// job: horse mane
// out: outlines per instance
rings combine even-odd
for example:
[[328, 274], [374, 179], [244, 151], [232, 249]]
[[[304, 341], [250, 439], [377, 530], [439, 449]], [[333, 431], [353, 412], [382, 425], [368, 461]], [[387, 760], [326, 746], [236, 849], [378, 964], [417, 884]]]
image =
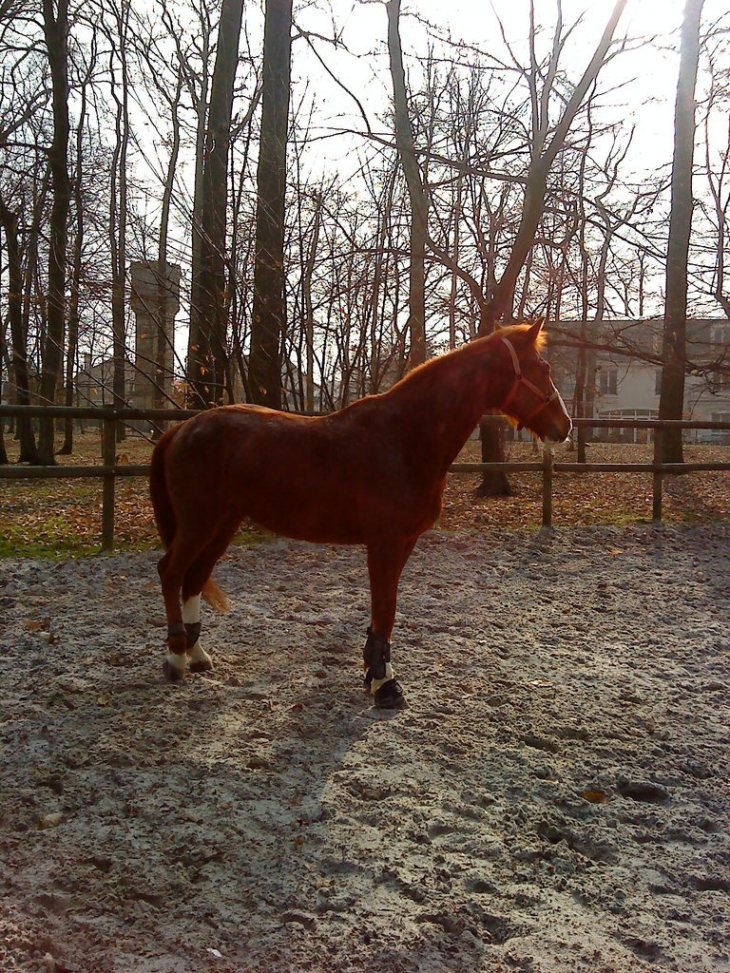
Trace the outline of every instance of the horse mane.
[[[454, 355], [467, 355], [475, 353], [476, 349], [495, 338], [495, 336], [506, 338], [529, 331], [535, 322], [521, 322], [514, 324], [499, 326], [490, 334], [469, 341], [455, 349], [438, 354], [414, 368], [399, 380], [394, 387], [407, 383], [413, 378], [420, 377], [423, 373], [439, 367], [439, 365], [444, 359]], [[544, 328], [538, 334], [534, 345], [536, 352], [541, 352], [547, 344], [547, 334]]]

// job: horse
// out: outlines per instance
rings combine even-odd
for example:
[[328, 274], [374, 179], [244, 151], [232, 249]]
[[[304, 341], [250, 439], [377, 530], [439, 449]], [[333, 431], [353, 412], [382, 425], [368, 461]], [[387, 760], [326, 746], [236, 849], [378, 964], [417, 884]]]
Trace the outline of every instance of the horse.
[[210, 574], [245, 518], [277, 535], [317, 543], [362, 545], [366, 550], [372, 610], [363, 655], [364, 680], [376, 707], [397, 708], [405, 701], [391, 661], [391, 642], [400, 576], [418, 539], [439, 517], [448, 469], [485, 412], [497, 410], [544, 441], [563, 442], [571, 431], [571, 420], [550, 376], [550, 366], [540, 355], [546, 339], [543, 320], [504, 327], [416, 367], [385, 392], [364, 397], [331, 414], [316, 416], [296, 415], [249, 404], [224, 406], [205, 411], [167, 430], [157, 442], [151, 459], [150, 492], [159, 534], [166, 550], [158, 566], [168, 628], [164, 674], [170, 680], [212, 669], [212, 659], [201, 645], [201, 597], [217, 608], [227, 611], [227, 599]]

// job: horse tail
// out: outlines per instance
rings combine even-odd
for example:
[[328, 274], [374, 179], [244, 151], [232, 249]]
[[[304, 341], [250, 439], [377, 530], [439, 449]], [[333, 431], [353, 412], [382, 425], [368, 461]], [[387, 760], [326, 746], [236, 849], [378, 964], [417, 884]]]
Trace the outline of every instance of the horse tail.
[[164, 433], [157, 443], [153, 451], [151, 459], [149, 483], [151, 499], [159, 535], [166, 549], [170, 547], [177, 529], [177, 523], [167, 487], [167, 483], [165, 471], [165, 456], [177, 427], [173, 427]]
[[215, 609], [221, 612], [225, 613], [229, 611], [230, 607], [227, 597], [217, 584], [210, 577], [204, 584], [201, 594], [204, 600]]
[[[159, 535], [166, 549], [170, 547], [177, 531], [177, 522], [168, 491], [165, 469], [165, 457], [173, 437], [179, 426], [175, 426], [165, 432], [156, 445], [152, 454], [150, 468], [150, 494]], [[212, 579], [208, 578], [204, 585], [201, 593], [204, 600], [217, 610], [223, 612], [229, 612], [229, 605], [226, 595]]]

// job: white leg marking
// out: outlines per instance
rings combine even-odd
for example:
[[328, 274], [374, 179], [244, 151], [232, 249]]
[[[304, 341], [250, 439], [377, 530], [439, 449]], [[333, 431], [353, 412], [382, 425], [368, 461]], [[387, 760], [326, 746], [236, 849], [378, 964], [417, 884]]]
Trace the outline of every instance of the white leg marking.
[[201, 615], [200, 611], [201, 601], [201, 596], [198, 594], [183, 602], [182, 607], [182, 619], [184, 623], [193, 624], [200, 621]]
[[[212, 661], [210, 656], [205, 652], [200, 643], [200, 638], [193, 645], [187, 649], [187, 658], [192, 668], [198, 671], [208, 670], [212, 669]], [[194, 624], [200, 622], [201, 614], [201, 595], [196, 595], [183, 602], [182, 609], [183, 622], [189, 624]]]
[[386, 673], [384, 678], [380, 679], [373, 679], [370, 690], [373, 695], [387, 682], [394, 679], [394, 671], [390, 662], [386, 662]]
[[187, 656], [192, 667], [197, 665], [207, 669], [212, 668], [212, 660], [208, 653], [201, 647], [199, 639], [191, 648], [187, 650]]

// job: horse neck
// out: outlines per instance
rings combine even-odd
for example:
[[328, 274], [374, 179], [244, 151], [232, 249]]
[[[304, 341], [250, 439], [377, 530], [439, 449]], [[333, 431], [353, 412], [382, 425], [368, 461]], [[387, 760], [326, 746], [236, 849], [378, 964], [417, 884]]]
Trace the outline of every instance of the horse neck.
[[447, 470], [486, 411], [498, 407], [506, 397], [512, 376], [497, 366], [499, 351], [495, 340], [490, 337], [473, 342], [456, 351], [442, 356], [427, 363], [391, 390], [391, 394], [402, 396], [404, 422], [425, 463]]

